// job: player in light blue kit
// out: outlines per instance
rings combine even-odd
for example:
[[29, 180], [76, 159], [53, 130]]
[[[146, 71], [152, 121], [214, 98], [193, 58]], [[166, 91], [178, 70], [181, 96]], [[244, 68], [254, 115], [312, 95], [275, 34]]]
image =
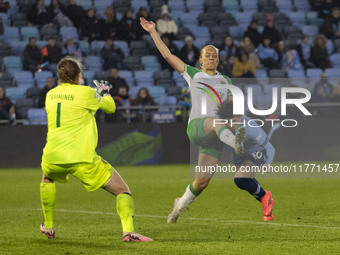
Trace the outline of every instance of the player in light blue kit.
[[228, 120], [227, 126], [231, 131], [235, 132], [239, 126], [244, 124], [245, 129], [244, 148], [244, 153], [238, 154], [233, 152], [232, 156], [233, 162], [236, 165], [237, 169], [234, 179], [235, 184], [241, 189], [248, 191], [252, 195], [262, 203], [264, 220], [266, 221], [270, 221], [274, 219], [272, 212], [274, 201], [272, 197], [272, 193], [263, 189], [255, 178], [255, 175], [261, 167], [269, 168], [274, 159], [275, 151], [266, 134], [260, 127], [255, 127], [257, 126], [256, 122], [245, 116], [239, 115], [233, 115], [233, 103], [225, 101], [216, 113], [222, 120]]

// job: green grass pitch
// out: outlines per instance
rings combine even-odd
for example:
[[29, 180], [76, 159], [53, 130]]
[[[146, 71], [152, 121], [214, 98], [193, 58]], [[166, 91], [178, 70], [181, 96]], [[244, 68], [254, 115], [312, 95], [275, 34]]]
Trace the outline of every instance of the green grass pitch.
[[154, 239], [153, 243], [122, 243], [121, 238], [121, 225], [115, 210], [115, 198], [103, 190], [87, 193], [79, 181], [71, 176], [68, 184], [57, 184], [57, 195], [55, 217], [56, 240], [49, 240], [39, 232], [39, 225], [43, 220], [39, 196], [39, 183], [42, 175], [39, 169], [0, 169], [0, 254], [153, 254], [324, 254], [340, 254], [340, 179], [258, 179], [263, 187], [272, 191], [275, 199], [274, 214], [275, 218], [273, 222], [263, 222], [260, 204], [246, 192], [237, 189], [232, 179], [214, 179], [210, 185], [190, 207], [184, 211], [176, 224], [168, 225], [165, 220], [172, 208], [174, 199], [182, 194], [191, 180], [188, 165], [166, 166], [118, 167], [117, 169], [128, 184], [135, 200], [135, 226], [137, 231]]

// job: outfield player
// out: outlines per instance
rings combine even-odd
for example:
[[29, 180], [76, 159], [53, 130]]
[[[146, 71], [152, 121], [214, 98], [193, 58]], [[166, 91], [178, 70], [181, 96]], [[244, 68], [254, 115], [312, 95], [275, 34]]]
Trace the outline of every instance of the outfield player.
[[153, 240], [134, 232], [133, 220], [134, 210], [134, 203], [127, 185], [118, 173], [109, 163], [96, 154], [95, 150], [97, 145], [98, 136], [96, 123], [94, 115], [98, 109], [102, 110], [109, 114], [115, 112], [115, 104], [112, 98], [109, 94], [109, 87], [104, 84], [97, 84], [97, 89], [95, 90], [87, 86], [77, 85], [82, 83], [82, 67], [79, 61], [70, 57], [65, 57], [57, 64], [58, 82], [59, 86], [49, 91], [46, 97], [46, 109], [48, 124], [47, 142], [43, 151], [41, 167], [43, 172], [40, 187], [41, 202], [45, 219], [45, 222], [40, 225], [41, 232], [49, 238], [55, 238], [55, 232], [53, 226], [53, 217], [56, 194], [55, 181], [63, 183], [67, 182], [69, 173], [82, 182], [87, 191], [92, 191], [102, 188], [117, 197], [116, 202], [116, 208], [121, 220], [123, 233], [123, 241], [128, 242], [134, 242], [151, 241]]
[[[198, 109], [201, 107], [196, 97], [192, 97], [192, 106], [187, 131], [189, 139], [195, 144], [199, 146], [198, 166], [205, 166], [216, 165], [219, 161], [223, 148], [227, 145], [235, 149], [236, 153], [242, 153], [243, 149], [244, 127], [240, 127], [237, 131], [235, 136], [226, 126], [220, 127], [213, 127], [213, 121], [216, 115], [217, 108], [213, 105], [209, 105], [207, 112], [204, 117], [200, 116]], [[228, 84], [232, 84], [230, 78], [217, 72], [217, 67], [219, 62], [218, 49], [211, 45], [205, 46], [201, 51], [199, 60], [201, 64], [201, 70], [187, 65], [180, 59], [171, 53], [167, 47], [163, 42], [156, 31], [154, 23], [143, 18], [140, 18], [141, 26], [149, 33], [158, 49], [167, 62], [179, 73], [184, 77], [190, 86], [194, 79], [207, 79], [211, 81], [210, 87], [216, 94], [220, 96], [223, 101], [227, 99], [228, 91]], [[176, 222], [181, 210], [193, 202], [196, 198], [208, 185], [214, 173], [201, 173], [196, 173], [195, 180], [188, 186], [183, 195], [179, 200], [176, 207], [168, 218], [168, 222]]]
[[245, 125], [244, 153], [240, 154], [233, 153], [232, 158], [237, 170], [234, 179], [235, 184], [240, 188], [247, 191], [259, 201], [261, 202], [263, 209], [263, 216], [265, 221], [271, 221], [274, 217], [272, 213], [274, 202], [271, 191], [265, 191], [260, 185], [255, 178], [255, 174], [263, 167], [268, 171], [270, 169], [270, 165], [273, 161], [275, 153], [275, 149], [270, 142], [266, 134], [260, 127], [256, 127], [256, 123], [252, 120], [245, 116], [239, 115], [233, 115], [233, 102], [224, 102], [217, 113], [220, 118], [228, 121], [227, 125], [229, 129], [235, 132], [239, 125]]

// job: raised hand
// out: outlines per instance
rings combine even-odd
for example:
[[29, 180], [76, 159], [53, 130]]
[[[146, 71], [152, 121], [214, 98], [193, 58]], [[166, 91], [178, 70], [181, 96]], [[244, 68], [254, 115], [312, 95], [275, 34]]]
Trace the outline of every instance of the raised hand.
[[140, 23], [144, 30], [150, 33], [154, 31], [155, 31], [155, 23], [151, 21], [147, 21], [145, 18], [141, 17], [140, 18]]

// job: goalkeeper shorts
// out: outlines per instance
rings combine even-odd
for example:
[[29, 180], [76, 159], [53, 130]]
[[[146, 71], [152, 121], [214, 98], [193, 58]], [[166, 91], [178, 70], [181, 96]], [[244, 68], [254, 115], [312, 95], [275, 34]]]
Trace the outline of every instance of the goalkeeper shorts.
[[100, 157], [101, 156], [96, 155], [92, 163], [85, 163], [63, 164], [48, 164], [44, 162], [41, 163], [41, 168], [46, 177], [57, 182], [64, 183], [68, 182], [68, 175], [71, 174], [72, 175], [81, 181], [87, 191], [92, 191], [96, 190], [101, 187], [105, 186], [109, 180], [114, 170], [112, 166], [106, 161]]
[[204, 130], [204, 125], [203, 127], [204, 120], [207, 118], [198, 118], [191, 120], [188, 124], [187, 130], [187, 134], [191, 142], [198, 146], [199, 146], [199, 151], [200, 153], [204, 153], [212, 156], [217, 159], [220, 159], [225, 144], [220, 141], [217, 136], [207, 136]]

